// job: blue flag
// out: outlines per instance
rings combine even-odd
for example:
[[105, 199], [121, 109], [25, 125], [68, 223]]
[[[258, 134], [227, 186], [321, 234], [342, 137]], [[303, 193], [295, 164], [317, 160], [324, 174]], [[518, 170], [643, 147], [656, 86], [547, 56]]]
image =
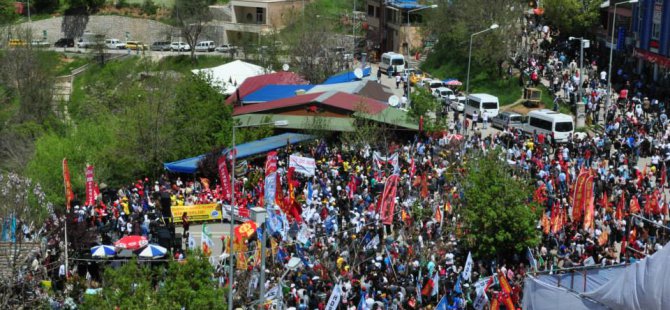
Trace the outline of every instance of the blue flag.
[[296, 253], [301, 260], [305, 267], [309, 268], [309, 263], [307, 259], [305, 257], [304, 252], [302, 248], [299, 244], [296, 244]]
[[361, 298], [357, 308], [357, 310], [369, 310], [369, 308], [367, 305], [366, 301], [366, 297], [365, 293], [362, 293], [361, 296]]
[[446, 296], [443, 296], [440, 300], [435, 309], [436, 310], [447, 310], [449, 306], [447, 300]]
[[461, 278], [462, 277], [458, 276], [457, 281], [454, 286], [453, 291], [457, 294], [462, 294], [461, 282]]
[[282, 248], [279, 248], [277, 252], [277, 259], [280, 263], [284, 263], [286, 256], [287, 256], [285, 252]]
[[307, 183], [307, 188], [308, 190], [306, 200], [307, 204], [310, 205], [312, 201], [313, 193], [312, 183], [311, 181]]

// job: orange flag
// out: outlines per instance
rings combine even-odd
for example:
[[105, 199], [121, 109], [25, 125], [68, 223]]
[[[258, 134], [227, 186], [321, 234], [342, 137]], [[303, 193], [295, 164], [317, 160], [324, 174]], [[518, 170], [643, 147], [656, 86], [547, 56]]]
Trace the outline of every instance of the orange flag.
[[550, 233], [550, 227], [551, 229], [550, 221], [546, 214], [546, 213], [543, 212], [541, 222], [542, 220], [542, 223], [543, 233], [547, 235]]
[[630, 213], [634, 213], [636, 214], [640, 212], [640, 208], [638, 200], [636, 196], [632, 196], [630, 202]]
[[427, 198], [429, 193], [428, 189], [427, 176], [424, 174], [421, 178], [421, 190], [420, 194], [423, 199]]
[[601, 202], [600, 202], [602, 207], [606, 209], [609, 205], [609, 202], [608, 197], [606, 192], [603, 192]]
[[448, 200], [447, 200], [444, 207], [446, 213], [451, 214], [452, 210], [452, 206]]
[[594, 227], [594, 204], [593, 197], [587, 201], [587, 206], [585, 212], [584, 220], [583, 224], [583, 228], [586, 230], [592, 231]]
[[442, 210], [438, 207], [436, 207], [435, 214], [434, 213], [434, 218], [436, 223], [441, 223], [443, 218], [442, 215]]
[[502, 290], [500, 298], [502, 302], [502, 304], [504, 304], [508, 310], [515, 310], [511, 297], [512, 289], [507, 280], [504, 274], [500, 271], [498, 271], [499, 283]]

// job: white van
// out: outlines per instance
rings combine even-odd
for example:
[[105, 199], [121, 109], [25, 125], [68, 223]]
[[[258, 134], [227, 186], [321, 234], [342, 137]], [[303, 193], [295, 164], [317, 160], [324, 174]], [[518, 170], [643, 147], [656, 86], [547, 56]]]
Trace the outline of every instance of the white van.
[[195, 47], [195, 51], [202, 52], [212, 52], [215, 50], [216, 46], [216, 44], [212, 41], [200, 41], [202, 42], [198, 42]]
[[480, 94], [471, 94], [467, 96], [466, 101], [464, 108], [464, 113], [468, 116], [472, 116], [475, 110], [478, 114], [480, 117], [485, 110], [489, 118], [489, 120], [494, 117], [498, 115], [499, 111], [499, 102], [498, 98], [492, 95], [488, 94], [478, 93]]
[[382, 72], [387, 73], [387, 69], [391, 66], [393, 67], [394, 73], [403, 72], [406, 66], [405, 57], [401, 54], [392, 52], [382, 53], [381, 59], [381, 63], [380, 61], [379, 67]]
[[567, 142], [568, 137], [574, 132], [574, 122], [572, 116], [560, 113], [547, 109], [532, 110], [527, 114], [528, 120], [522, 127], [523, 131], [529, 134], [540, 133], [549, 134], [553, 134], [555, 141], [560, 143]]

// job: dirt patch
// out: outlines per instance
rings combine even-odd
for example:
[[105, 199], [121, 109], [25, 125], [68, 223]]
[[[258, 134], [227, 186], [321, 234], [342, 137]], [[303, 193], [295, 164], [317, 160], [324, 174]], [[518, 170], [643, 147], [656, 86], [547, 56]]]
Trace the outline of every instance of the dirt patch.
[[525, 115], [532, 110], [543, 109], [546, 107], [541, 102], [539, 106], [530, 108], [525, 106], [523, 103], [523, 100], [521, 100], [516, 103], [507, 106], [502, 109], [501, 110], [519, 113], [520, 114]]

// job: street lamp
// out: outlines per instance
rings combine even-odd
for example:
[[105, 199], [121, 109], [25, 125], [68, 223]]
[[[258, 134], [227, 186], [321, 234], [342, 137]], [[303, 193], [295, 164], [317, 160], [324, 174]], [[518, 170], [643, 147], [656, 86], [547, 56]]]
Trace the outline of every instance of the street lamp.
[[585, 43], [586, 43], [590, 42], [582, 37], [569, 37], [569, 41], [576, 40], [580, 40], [580, 59], [579, 76], [578, 95], [578, 99], [576, 103], [578, 103], [582, 102], [583, 93], [583, 89], [582, 85], [583, 81], [583, 72], [584, 74], [583, 65], [583, 51]]
[[612, 94], [611, 93], [612, 86], [611, 85], [612, 65], [614, 45], [614, 36], [616, 16], [616, 10], [618, 5], [630, 3], [631, 4], [638, 3], [638, 0], [628, 0], [630, 1], [619, 2], [614, 4], [611, 35], [610, 44], [609, 66], [608, 70], [607, 79], [607, 98], [605, 108], [605, 114], [603, 118], [606, 125], [607, 121], [607, 116], [609, 108], [611, 101]]
[[406, 30], [407, 44], [407, 53], [408, 57], [410, 56], [410, 52], [411, 42], [409, 33], [410, 27], [410, 13], [426, 9], [432, 8], [436, 8], [438, 7], [437, 3], [432, 5], [423, 7], [407, 11], [407, 25]]
[[284, 283], [283, 281], [285, 277], [290, 271], [294, 271], [298, 269], [300, 265], [302, 259], [292, 256], [289, 260], [285, 267], [286, 269], [285, 271], [280, 278], [279, 281], [278, 286], [279, 284], [280, 300], [279, 298], [280, 303], [278, 309], [283, 309], [283, 289]]
[[470, 72], [471, 60], [472, 44], [474, 36], [492, 30], [496, 29], [500, 26], [498, 24], [494, 23], [488, 28], [479, 32], [473, 33], [471, 36], [469, 46], [468, 66], [467, 70], [466, 87], [466, 94], [469, 94], [469, 86]]
[[[232, 126], [232, 167], [231, 172], [232, 188], [232, 192], [230, 214], [230, 229], [229, 240], [230, 238], [229, 247], [229, 281], [228, 304], [228, 309], [233, 309], [233, 282], [235, 269], [233, 265], [234, 263], [234, 253], [232, 244], [233, 242], [234, 231], [235, 215], [235, 164], [237, 155], [235, 149], [235, 134], [237, 128], [252, 127], [266, 125], [273, 125], [276, 127], [285, 127], [290, 123], [286, 120], [279, 120], [277, 121], [252, 124], [248, 124]], [[222, 223], [223, 221], [223, 207], [222, 209]]]
[[[261, 246], [261, 255], [260, 278], [260, 292], [259, 297], [261, 310], [263, 306], [265, 301], [265, 265], [266, 231], [265, 233], [266, 227], [262, 227]], [[265, 222], [267, 216], [267, 212], [265, 208], [258, 207], [254, 207], [250, 209], [251, 213], [251, 218], [258, 226], [262, 226]]]

